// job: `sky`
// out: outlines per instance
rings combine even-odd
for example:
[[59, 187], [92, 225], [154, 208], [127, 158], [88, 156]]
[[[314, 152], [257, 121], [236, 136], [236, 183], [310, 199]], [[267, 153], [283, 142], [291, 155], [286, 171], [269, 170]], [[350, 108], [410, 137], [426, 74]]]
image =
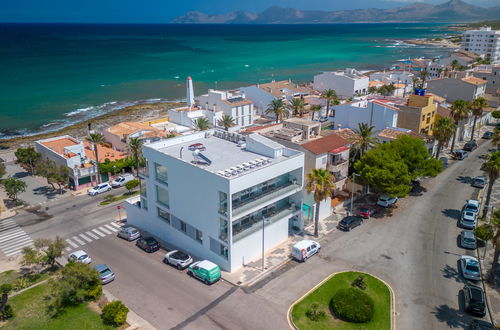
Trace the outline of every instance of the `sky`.
[[[253, 0], [249, 1], [233, 0], [89, 0], [82, 1], [62, 0], [0, 0], [0, 22], [42, 22], [121, 23], [167, 23], [170, 19], [182, 15], [188, 11], [200, 11], [209, 14], [218, 14], [238, 10], [253, 12], [259, 12], [271, 6], [288, 7], [302, 9], [339, 10], [346, 9], [375, 8], [390, 8], [404, 5], [414, 2], [423, 2], [435, 4], [445, 2], [446, 0], [354, 0], [347, 1], [341, 0]], [[499, 5], [499, 0], [464, 0], [469, 3], [485, 7]]]

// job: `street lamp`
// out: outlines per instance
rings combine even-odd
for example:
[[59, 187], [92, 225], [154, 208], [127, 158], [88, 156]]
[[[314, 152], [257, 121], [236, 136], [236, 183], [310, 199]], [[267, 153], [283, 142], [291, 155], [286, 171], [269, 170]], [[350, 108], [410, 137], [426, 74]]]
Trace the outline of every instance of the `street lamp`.
[[262, 272], [264, 271], [265, 265], [264, 267], [265, 261], [264, 257], [265, 247], [265, 243], [264, 238], [265, 240], [264, 232], [265, 222], [269, 220], [264, 217], [263, 215], [262, 222], [262, 267]]
[[354, 185], [355, 177], [358, 176], [358, 177], [362, 176], [356, 173], [353, 173], [352, 176], [352, 180], [351, 197], [351, 202], [349, 215], [352, 215], [353, 213], [353, 209], [354, 191]]

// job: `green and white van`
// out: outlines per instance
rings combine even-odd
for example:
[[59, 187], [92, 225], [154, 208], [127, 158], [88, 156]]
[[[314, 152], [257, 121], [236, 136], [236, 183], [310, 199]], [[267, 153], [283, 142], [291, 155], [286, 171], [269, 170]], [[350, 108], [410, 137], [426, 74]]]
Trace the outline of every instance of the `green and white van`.
[[202, 260], [204, 261], [199, 261], [194, 263], [189, 266], [187, 271], [188, 275], [193, 276], [201, 280], [206, 284], [211, 284], [215, 282], [220, 279], [221, 275], [219, 266], [207, 260]]

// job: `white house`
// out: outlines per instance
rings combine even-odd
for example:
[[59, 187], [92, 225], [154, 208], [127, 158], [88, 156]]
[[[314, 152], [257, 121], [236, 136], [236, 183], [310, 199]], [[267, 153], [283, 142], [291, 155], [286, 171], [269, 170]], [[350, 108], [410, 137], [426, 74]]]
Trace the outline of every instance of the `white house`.
[[426, 88], [429, 92], [434, 93], [445, 98], [447, 101], [452, 102], [459, 99], [467, 101], [471, 101], [476, 98], [484, 96], [486, 87], [486, 81], [472, 76], [468, 76], [463, 78], [445, 78], [429, 80], [428, 79]]
[[332, 89], [336, 91], [337, 95], [342, 98], [347, 98], [359, 95], [364, 95], [368, 93], [369, 83], [369, 78], [353, 68], [348, 68], [343, 71], [325, 72], [314, 76], [314, 81], [313, 85], [314, 89], [321, 92], [328, 89]]
[[252, 125], [255, 117], [255, 112], [252, 101], [246, 98], [244, 93], [236, 90], [230, 91], [224, 91], [209, 89], [208, 93], [197, 97], [196, 100], [199, 105], [205, 110], [207, 110], [206, 115], [214, 126], [217, 126], [219, 121], [224, 114], [233, 117], [236, 126], [245, 127]]
[[216, 263], [223, 269], [230, 272], [240, 268], [243, 264], [261, 256], [262, 248], [266, 251], [286, 240], [292, 227], [302, 227], [302, 191], [304, 175], [303, 170], [304, 154], [285, 147], [258, 134], [245, 136], [216, 129], [164, 140], [143, 146], [143, 154], [147, 163], [147, 169], [143, 175], [144, 187], [140, 200], [129, 199], [126, 206], [128, 223], [148, 231], [153, 235], [198, 257], [204, 258]]
[[486, 82], [486, 93], [494, 95], [500, 95], [500, 65], [493, 66], [489, 65], [483, 65], [477, 67], [473, 69], [472, 74], [476, 77], [482, 79]]
[[461, 48], [467, 51], [471, 51], [482, 56], [483, 57], [489, 59], [491, 64], [500, 64], [500, 30], [491, 30], [491, 27], [482, 27], [478, 30], [468, 30], [464, 32], [462, 39], [462, 43]]
[[413, 84], [413, 79], [415, 76], [414, 74], [408, 71], [382, 71], [378, 72], [371, 73], [369, 77], [370, 81], [380, 81], [386, 84], [405, 84], [411, 87]]

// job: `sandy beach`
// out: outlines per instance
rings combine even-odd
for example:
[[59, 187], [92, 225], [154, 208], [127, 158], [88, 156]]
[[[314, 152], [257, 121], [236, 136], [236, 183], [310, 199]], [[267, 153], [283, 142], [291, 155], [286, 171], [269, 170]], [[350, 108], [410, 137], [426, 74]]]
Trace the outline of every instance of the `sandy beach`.
[[436, 39], [419, 39], [405, 40], [404, 42], [409, 44], [420, 45], [430, 45], [440, 47], [453, 49], [460, 48], [460, 43], [452, 41], [453, 38], [448, 38], [442, 39], [438, 38]]

